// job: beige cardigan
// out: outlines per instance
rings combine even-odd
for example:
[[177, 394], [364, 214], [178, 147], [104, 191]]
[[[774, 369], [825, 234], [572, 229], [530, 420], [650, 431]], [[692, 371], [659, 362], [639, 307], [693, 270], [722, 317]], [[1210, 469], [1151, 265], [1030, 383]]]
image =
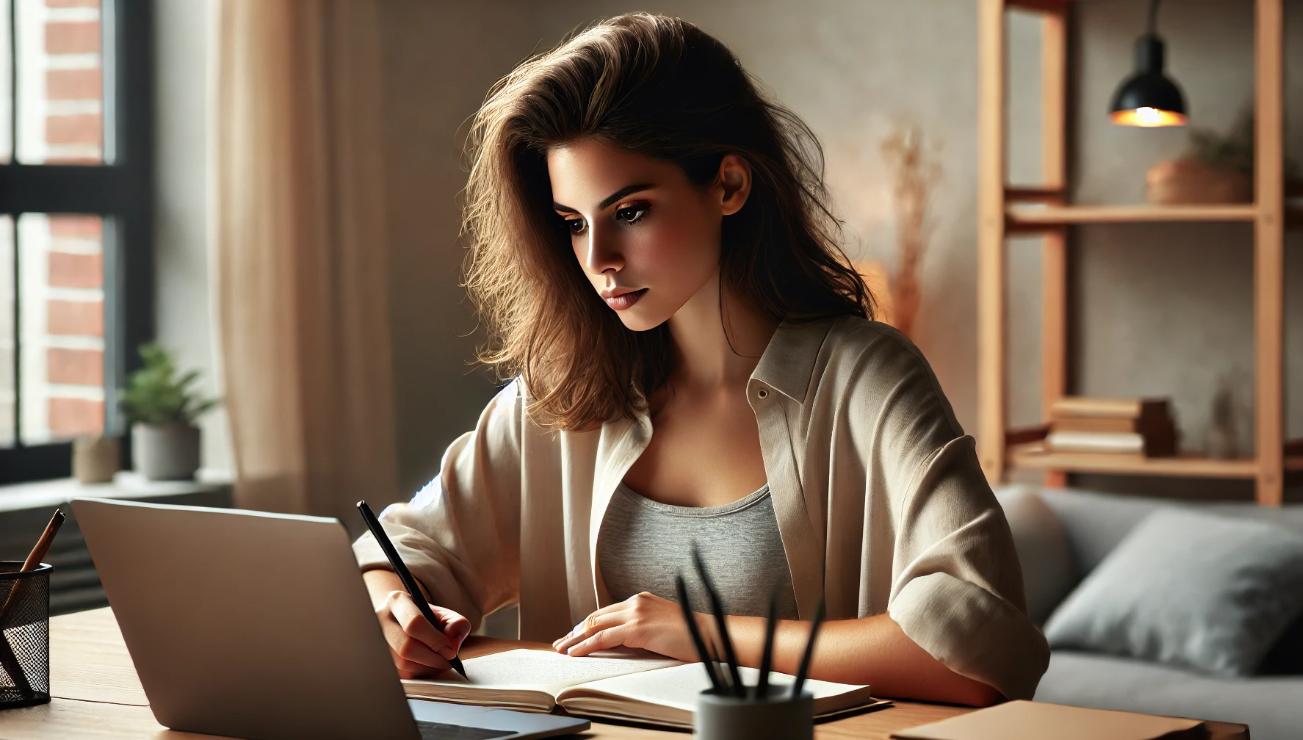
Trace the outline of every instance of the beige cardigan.
[[[1030, 699], [1050, 659], [1045, 638], [1027, 618], [1021, 570], [1007, 522], [978, 464], [972, 437], [965, 435], [926, 360], [909, 340], [890, 326], [850, 316], [807, 323], [783, 323], [775, 332], [747, 385], [748, 399], [757, 417], [764, 463], [801, 618], [809, 619], [823, 593], [829, 620], [888, 613], [911, 639], [958, 673], [992, 686], [1010, 699]], [[408, 503], [388, 506], [380, 517], [405, 562], [438, 604], [466, 615], [475, 626], [492, 610], [518, 601], [521, 639], [551, 642], [610, 599], [593, 564], [604, 512], [617, 485], [650, 441], [653, 425], [644, 413], [583, 432], [548, 433], [528, 419], [524, 384], [513, 380], [490, 401], [473, 430], [458, 437], [443, 455], [441, 473]], [[389, 567], [369, 533], [353, 546], [362, 569]]]

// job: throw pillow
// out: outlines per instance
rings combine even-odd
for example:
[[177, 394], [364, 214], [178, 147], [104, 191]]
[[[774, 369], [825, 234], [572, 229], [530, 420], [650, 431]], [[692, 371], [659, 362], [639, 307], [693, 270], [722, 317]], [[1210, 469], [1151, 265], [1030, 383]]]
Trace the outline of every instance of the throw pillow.
[[1265, 675], [1303, 675], [1303, 618], [1295, 620], [1285, 633], [1270, 650], [1259, 669], [1259, 673]]
[[1022, 569], [1028, 616], [1037, 626], [1041, 626], [1076, 583], [1076, 571], [1072, 551], [1063, 527], [1055, 513], [1036, 490], [1022, 489], [1001, 493], [998, 497], [1008, 522]]
[[1177, 508], [1163, 508], [1146, 517], [1067, 598], [1046, 624], [1045, 635], [1051, 647], [1090, 650], [1171, 664], [1229, 677], [1251, 675], [1291, 622], [1303, 613], [1303, 534], [1270, 523], [1240, 520]]

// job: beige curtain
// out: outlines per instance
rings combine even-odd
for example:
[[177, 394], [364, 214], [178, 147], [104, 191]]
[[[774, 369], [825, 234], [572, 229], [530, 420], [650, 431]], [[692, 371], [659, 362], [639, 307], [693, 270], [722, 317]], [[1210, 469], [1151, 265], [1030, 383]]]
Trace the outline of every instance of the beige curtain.
[[231, 426], [237, 505], [257, 509], [338, 517], [356, 531], [360, 521], [353, 503], [365, 497], [377, 508], [397, 498], [390, 332], [388, 326], [381, 148], [380, 43], [376, 3], [368, 0], [218, 0], [213, 84], [213, 221], [222, 371]]

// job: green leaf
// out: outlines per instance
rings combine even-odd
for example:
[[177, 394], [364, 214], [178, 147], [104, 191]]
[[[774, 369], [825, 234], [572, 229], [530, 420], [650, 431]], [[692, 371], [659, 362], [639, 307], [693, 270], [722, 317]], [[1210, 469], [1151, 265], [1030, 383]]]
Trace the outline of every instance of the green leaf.
[[218, 399], [203, 398], [193, 387], [200, 380], [200, 371], [196, 369], [189, 370], [178, 377], [175, 360], [167, 350], [153, 342], [139, 346], [142, 367], [129, 376], [127, 386], [119, 392], [118, 399], [124, 414], [134, 422], [159, 424], [173, 422], [190, 423], [219, 403]]

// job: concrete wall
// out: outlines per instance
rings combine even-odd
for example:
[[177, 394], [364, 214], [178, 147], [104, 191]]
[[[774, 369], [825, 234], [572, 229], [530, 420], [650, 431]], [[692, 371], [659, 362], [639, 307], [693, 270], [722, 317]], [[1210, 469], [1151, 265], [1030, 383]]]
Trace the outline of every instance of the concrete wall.
[[[479, 374], [462, 375], [473, 342], [452, 336], [474, 325], [455, 280], [463, 252], [452, 246], [457, 227], [453, 196], [465, 181], [456, 164], [456, 126], [472, 113], [489, 83], [533, 48], [548, 48], [573, 26], [633, 8], [681, 15], [723, 39], [778, 98], [801, 114], [821, 138], [828, 158], [828, 178], [846, 225], [846, 249], [853, 257], [891, 260], [894, 250], [889, 194], [878, 142], [896, 122], [914, 123], [943, 143], [944, 183], [936, 190], [932, 241], [923, 272], [925, 296], [915, 332], [966, 429], [976, 423], [975, 263], [976, 67], [975, 3], [965, 0], [915, 0], [909, 3], [825, 0], [796, 4], [775, 0], [659, 1], [573, 0], [540, 4], [498, 2], [454, 9], [415, 3], [392, 3], [386, 25], [394, 135], [389, 142], [396, 194], [390, 214], [395, 243], [393, 303], [404, 482], [414, 484], [432, 472], [447, 441], [472, 424], [491, 389]], [[1092, 394], [1170, 394], [1189, 447], [1200, 449], [1217, 378], [1226, 373], [1240, 383], [1241, 444], [1251, 446], [1251, 235], [1247, 226], [1165, 226], [1085, 227], [1074, 234], [1075, 356], [1071, 369], [1075, 391]], [[1150, 164], [1181, 153], [1187, 132], [1115, 128], [1104, 115], [1109, 95], [1131, 66], [1131, 46], [1143, 23], [1145, 2], [1118, 0], [1079, 4], [1074, 18], [1074, 194], [1079, 202], [1133, 202], [1143, 198], [1143, 174]], [[1159, 31], [1168, 38], [1170, 69], [1187, 91], [1194, 123], [1224, 129], [1250, 97], [1252, 6], [1238, 0], [1189, 0], [1163, 6]], [[1039, 258], [1034, 239], [1010, 243], [1011, 422], [1024, 424], [1039, 418]], [[1010, 180], [1033, 183], [1039, 170], [1038, 25], [1031, 16], [1014, 15], [1011, 25]], [[1300, 299], [1288, 301], [1289, 367], [1297, 369], [1303, 349]], [[1303, 397], [1287, 407], [1291, 433], [1303, 433]], [[1303, 276], [1297, 258], [1289, 262], [1286, 293], [1297, 295]], [[1289, 38], [1299, 39], [1299, 2], [1289, 0]], [[1150, 482], [1085, 479], [1090, 485], [1135, 487]], [[459, 29], [441, 44], [424, 43], [439, 28]], [[1299, 140], [1299, 112], [1291, 110], [1287, 138]], [[1175, 487], [1208, 487], [1204, 482], [1181, 481]], [[1300, 53], [1297, 43], [1290, 50], [1292, 69]], [[1222, 494], [1246, 489], [1213, 485]], [[420, 132], [416, 150], [408, 132]]]
[[[456, 129], [474, 112], [491, 83], [532, 50], [550, 48], [569, 30], [597, 18], [633, 9], [681, 15], [724, 39], [776, 97], [799, 112], [820, 136], [828, 158], [828, 178], [846, 223], [847, 251], [854, 257], [892, 257], [892, 215], [878, 142], [896, 122], [915, 122], [944, 143], [946, 179], [938, 193], [934, 246], [923, 271], [928, 293], [947, 299], [926, 298], [919, 319], [919, 338], [966, 427], [975, 423], [973, 309], [976, 138], [975, 11], [968, 0], [917, 0], [912, 3], [832, 1], [798, 4], [776, 0], [714, 2], [556, 2], [544, 4], [499, 1], [473, 5], [398, 2], [386, 5], [387, 92], [392, 135], [386, 143], [391, 174], [392, 295], [402, 478], [410, 488], [433, 475], [446, 444], [473, 424], [492, 390], [479, 370], [466, 375], [474, 341], [457, 337], [475, 325], [456, 278], [464, 252], [455, 243], [458, 216], [453, 199], [466, 181], [456, 159], [464, 132]], [[427, 40], [447, 27], [458, 29], [434, 45]], [[1017, 33], [1025, 38], [1036, 26], [1020, 23]]]
[[[198, 387], [206, 394], [219, 395], [215, 353], [215, 337], [210, 304], [207, 210], [208, 202], [208, 54], [212, 29], [209, 0], [170, 1], [156, 0], [154, 6], [156, 30], [156, 186], [155, 249], [156, 271], [156, 325], [158, 342], [175, 352], [181, 368], [199, 367], [204, 373]], [[220, 408], [199, 420], [203, 435], [202, 467], [218, 471], [231, 470], [226, 413]]]
[[[1077, 229], [1074, 242], [1079, 311], [1075, 322], [1077, 350], [1072, 368], [1079, 392], [1096, 395], [1136, 393], [1172, 395], [1184, 446], [1201, 450], [1219, 377], [1228, 376], [1237, 388], [1237, 417], [1241, 450], [1252, 450], [1253, 398], [1252, 226], [1245, 224], [1094, 226]], [[1102, 114], [1113, 86], [1128, 72], [1133, 30], [1143, 25], [1144, 4], [1128, 1], [1082, 3], [1077, 6], [1073, 42], [1080, 76], [1077, 96], [1074, 198], [1083, 203], [1135, 202], [1144, 199], [1143, 171], [1152, 163], [1180, 155], [1187, 144], [1185, 130], [1143, 130], [1111, 126]], [[1170, 74], [1184, 87], [1193, 126], [1225, 130], [1253, 100], [1253, 3], [1236, 0], [1185, 0], [1161, 5], [1158, 31], [1167, 38]], [[1286, 238], [1286, 436], [1303, 436], [1303, 389], [1288, 383], [1303, 367], [1303, 260], [1299, 259], [1300, 233], [1295, 231]], [[1289, 103], [1303, 98], [1303, 3], [1286, 0], [1286, 149], [1291, 157], [1303, 155], [1303, 108]], [[1251, 492], [1250, 484], [1191, 480], [1158, 482], [1154, 489], [1166, 492]], [[1102, 488], [1134, 490], [1146, 482], [1083, 475], [1083, 483]]]
[[[889, 193], [878, 143], [895, 122], [916, 123], [943, 144], [944, 181], [935, 193], [933, 234], [923, 271], [924, 298], [915, 333], [966, 429], [976, 425], [975, 335], [976, 3], [971, 0], [811, 0], [800, 4], [776, 0], [653, 1], [557, 0], [545, 4], [514, 0], [454, 4], [393, 0], [384, 5], [391, 299], [401, 482], [413, 490], [435, 473], [448, 442], [472, 426], [494, 388], [483, 371], [467, 365], [481, 336], [459, 281], [464, 251], [458, 243], [457, 194], [466, 181], [459, 159], [464, 125], [492, 83], [533, 50], [552, 46], [569, 30], [600, 17], [635, 9], [682, 15], [723, 39], [776, 96], [801, 114], [819, 135], [828, 156], [828, 178], [846, 227], [846, 249], [853, 257], [891, 260], [895, 250]], [[1187, 446], [1200, 449], [1217, 378], [1238, 378], [1242, 445], [1251, 446], [1251, 232], [1243, 225], [1090, 226], [1074, 230], [1074, 390], [1090, 394], [1159, 394], [1172, 396]], [[207, 45], [206, 3], [158, 3], [160, 116], [159, 333], [188, 361], [211, 367], [204, 246], [203, 67], [193, 50]], [[1142, 0], [1102, 0], [1074, 6], [1073, 195], [1079, 203], [1135, 202], [1143, 198], [1144, 173], [1150, 164], [1181, 153], [1186, 131], [1113, 128], [1104, 116], [1112, 88], [1127, 74], [1146, 6]], [[1185, 89], [1195, 125], [1225, 128], [1251, 97], [1252, 10], [1245, 0], [1186, 0], [1162, 5], [1158, 29], [1168, 40], [1169, 69]], [[1026, 423], [1039, 419], [1039, 263], [1036, 240], [1017, 239], [1010, 246], [1011, 422]], [[1011, 25], [1010, 180], [1033, 183], [1039, 170], [1038, 26], [1032, 17], [1015, 15]], [[1303, 260], [1286, 263], [1288, 378], [1303, 362]], [[1303, 53], [1300, 0], [1286, 0], [1288, 69], [1297, 70]], [[1177, 480], [1156, 488], [1242, 494], [1246, 487]], [[1287, 397], [1288, 432], [1303, 436], [1303, 393]], [[1086, 484], [1135, 490], [1154, 481], [1083, 477]], [[1296, 154], [1303, 127], [1300, 110], [1288, 110], [1287, 139]], [[1287, 98], [1300, 99], [1301, 77], [1287, 75]], [[206, 465], [226, 457], [208, 446]]]
[[531, 52], [534, 42], [528, 3], [490, 0], [483, 2], [392, 2], [384, 5], [383, 27], [385, 56], [387, 206], [390, 258], [389, 268], [400, 485], [413, 492], [437, 473], [444, 450], [455, 437], [472, 428], [495, 388], [485, 371], [468, 365], [477, 343], [484, 341], [459, 280], [465, 251], [458, 242], [460, 214], [456, 196], [467, 180], [459, 160], [467, 118], [476, 111], [490, 85]]

